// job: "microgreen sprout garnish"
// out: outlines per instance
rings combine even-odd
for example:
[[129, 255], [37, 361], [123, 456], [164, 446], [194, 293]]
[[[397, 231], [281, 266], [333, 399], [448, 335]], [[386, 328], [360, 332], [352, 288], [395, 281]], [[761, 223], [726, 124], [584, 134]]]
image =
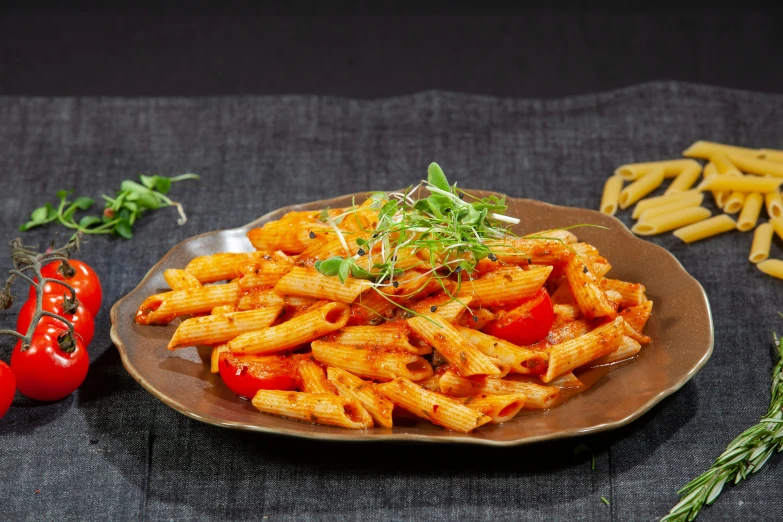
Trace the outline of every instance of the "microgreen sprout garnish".
[[175, 207], [179, 215], [178, 224], [183, 225], [187, 220], [182, 205], [166, 196], [174, 182], [190, 179], [200, 179], [196, 174], [186, 174], [174, 177], [140, 175], [141, 184], [131, 180], [124, 180], [114, 198], [104, 195], [105, 205], [101, 216], [89, 215], [82, 216], [78, 221], [75, 216], [77, 211], [89, 211], [96, 201], [87, 197], [78, 197], [70, 201], [70, 191], [61, 190], [56, 193], [60, 203], [55, 207], [49, 203], [32, 211], [29, 221], [19, 227], [22, 232], [54, 221], [75, 231], [74, 235], [78, 233], [89, 234], [114, 234], [129, 240], [132, 236], [132, 228], [137, 219], [146, 211], [167, 207]]

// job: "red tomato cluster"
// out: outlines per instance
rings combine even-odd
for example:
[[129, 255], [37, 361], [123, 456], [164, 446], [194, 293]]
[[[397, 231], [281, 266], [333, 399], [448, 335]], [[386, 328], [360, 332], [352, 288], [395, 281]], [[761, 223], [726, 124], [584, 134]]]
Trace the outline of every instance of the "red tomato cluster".
[[[42, 401], [56, 401], [68, 396], [81, 385], [86, 376], [89, 364], [87, 349], [94, 335], [94, 317], [98, 312], [102, 298], [102, 290], [97, 274], [86, 264], [77, 260], [68, 260], [75, 273], [70, 274], [65, 271], [62, 262], [56, 261], [43, 266], [40, 274], [46, 278], [60, 280], [74, 288], [76, 298], [75, 302], [71, 302], [69, 289], [61, 285], [49, 282], [44, 285], [42, 309], [65, 318], [73, 324], [74, 335], [70, 335], [67, 323], [50, 316], [43, 316], [35, 327], [29, 348], [22, 350], [22, 341], [17, 342], [12, 353], [10, 367], [0, 360], [0, 418], [4, 415], [11, 403], [16, 389], [29, 398]], [[22, 307], [18, 317], [16, 331], [26, 334], [36, 310], [37, 300], [36, 287], [31, 287], [29, 298]]]

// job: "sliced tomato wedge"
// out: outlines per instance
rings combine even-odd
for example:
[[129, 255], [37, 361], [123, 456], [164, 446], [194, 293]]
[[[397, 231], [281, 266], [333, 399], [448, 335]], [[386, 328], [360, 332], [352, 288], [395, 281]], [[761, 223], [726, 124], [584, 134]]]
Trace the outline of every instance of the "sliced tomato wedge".
[[553, 306], [547, 290], [542, 288], [535, 296], [514, 305], [498, 320], [488, 324], [483, 328], [483, 332], [518, 345], [530, 345], [545, 339], [553, 324], [554, 318]]
[[229, 389], [241, 397], [252, 399], [258, 390], [264, 389], [275, 390], [293, 390], [299, 387], [300, 381], [298, 371], [292, 359], [282, 356], [237, 356], [224, 351], [220, 356], [218, 365], [221, 378]]

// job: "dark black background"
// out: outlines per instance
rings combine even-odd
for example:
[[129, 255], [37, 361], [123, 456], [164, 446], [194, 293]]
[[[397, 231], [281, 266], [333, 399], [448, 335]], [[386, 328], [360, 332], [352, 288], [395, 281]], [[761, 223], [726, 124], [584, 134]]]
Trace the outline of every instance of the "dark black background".
[[769, 92], [783, 92], [783, 16], [773, 3], [742, 2], [725, 9], [705, 3], [627, 2], [620, 9], [609, 1], [525, 3], [525, 7], [507, 8], [502, 2], [463, 3], [430, 1], [403, 3], [381, 2], [193, 2], [26, 2], [0, 11], [0, 95], [214, 95], [303, 93], [368, 98], [398, 95], [432, 89], [515, 97], [554, 97], [611, 89], [652, 80], [680, 80]]

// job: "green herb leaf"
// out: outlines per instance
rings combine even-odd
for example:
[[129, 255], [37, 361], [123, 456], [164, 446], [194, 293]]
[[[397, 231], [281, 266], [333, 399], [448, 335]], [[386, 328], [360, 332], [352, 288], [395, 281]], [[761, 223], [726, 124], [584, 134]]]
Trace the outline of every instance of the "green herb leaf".
[[87, 197], [77, 197], [72, 204], [73, 205], [80, 210], [87, 210], [92, 207], [92, 205], [96, 202], [92, 199]]
[[428, 182], [432, 185], [442, 190], [450, 192], [451, 188], [443, 171], [437, 163], [433, 162], [428, 166]]
[[155, 186], [155, 190], [163, 194], [167, 194], [171, 187], [172, 182], [169, 178], [160, 176], [156, 176]]
[[133, 236], [130, 222], [126, 219], [121, 219], [117, 224], [114, 229], [115, 233], [121, 237], [127, 239], [131, 239]]
[[48, 215], [48, 210], [46, 206], [44, 206], [36, 209], [31, 213], [30, 218], [30, 222], [39, 222], [43, 223], [47, 219]]
[[337, 275], [340, 282], [344, 284], [350, 274], [351, 264], [349, 259], [346, 259], [341, 262], [339, 266]]
[[142, 183], [146, 188], [150, 189], [154, 189], [156, 184], [156, 180], [157, 176], [147, 176], [142, 174], [141, 176], [140, 174], [140, 179]]
[[100, 224], [103, 220], [101, 218], [94, 216], [83, 216], [79, 222], [79, 226], [83, 228], [87, 228], [94, 225]]
[[330, 276], [334, 276], [338, 275], [339, 270], [344, 258], [340, 257], [332, 257], [326, 260], [316, 261], [314, 268], [324, 275]]
[[65, 200], [69, 194], [70, 192], [71, 191], [62, 190], [58, 190], [56, 194], [57, 198], [61, 200]]

